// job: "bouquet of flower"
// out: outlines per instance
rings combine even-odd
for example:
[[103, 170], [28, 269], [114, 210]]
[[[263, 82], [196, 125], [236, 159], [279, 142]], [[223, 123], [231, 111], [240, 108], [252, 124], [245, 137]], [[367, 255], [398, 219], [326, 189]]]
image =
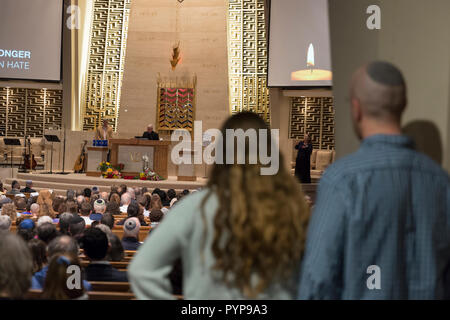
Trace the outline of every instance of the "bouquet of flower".
[[119, 164], [120, 165], [116, 168], [112, 166], [109, 162], [101, 162], [99, 165], [98, 169], [102, 172], [102, 176], [105, 178], [110, 179], [117, 179], [121, 178], [121, 168], [123, 168], [123, 165]]
[[157, 172], [152, 171], [148, 168], [147, 167], [144, 171], [139, 174], [139, 178], [140, 180], [144, 180], [159, 181], [164, 179], [156, 173]]

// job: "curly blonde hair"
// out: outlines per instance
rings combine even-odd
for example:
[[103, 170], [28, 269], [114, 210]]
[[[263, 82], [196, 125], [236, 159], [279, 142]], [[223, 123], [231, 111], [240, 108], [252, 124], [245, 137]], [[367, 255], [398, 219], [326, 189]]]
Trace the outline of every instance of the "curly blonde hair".
[[44, 216], [50, 216], [51, 218], [55, 218], [57, 214], [58, 213], [54, 211], [53, 206], [53, 200], [52, 193], [48, 190], [41, 190], [37, 199], [36, 203], [38, 203], [40, 207], [39, 216], [39, 217]]
[[[202, 203], [202, 215], [205, 227], [205, 237], [207, 232], [204, 207], [209, 197], [213, 194], [217, 195], [219, 204], [214, 220], [214, 231], [212, 251], [216, 260], [213, 268], [222, 271], [222, 280], [230, 287], [238, 288], [246, 297], [253, 298], [264, 291], [274, 281], [288, 280], [292, 273], [298, 268], [304, 249], [309, 212], [301, 187], [285, 168], [280, 154], [278, 172], [274, 175], [260, 175], [261, 164], [215, 164], [208, 185], [209, 191]], [[231, 117], [226, 121], [222, 129], [223, 138], [227, 129], [268, 129], [264, 121], [254, 113], [242, 112]], [[258, 282], [253, 283], [252, 279], [255, 274]], [[269, 134], [267, 144], [273, 143]], [[224, 151], [228, 148], [224, 140], [223, 147]], [[249, 149], [247, 145], [246, 152], [247, 159]]]

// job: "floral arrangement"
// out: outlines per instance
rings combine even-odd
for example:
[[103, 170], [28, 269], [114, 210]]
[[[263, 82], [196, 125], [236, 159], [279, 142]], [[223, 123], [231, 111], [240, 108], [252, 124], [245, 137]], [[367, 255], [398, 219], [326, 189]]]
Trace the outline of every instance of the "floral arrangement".
[[102, 172], [102, 176], [105, 178], [110, 179], [117, 179], [122, 178], [121, 171], [123, 168], [123, 164], [119, 164], [117, 167], [113, 167], [109, 162], [101, 162], [99, 165], [98, 169]]
[[162, 177], [155, 172], [147, 168], [137, 176], [126, 176], [122, 177], [125, 179], [136, 180], [144, 180], [157, 181], [164, 180]]

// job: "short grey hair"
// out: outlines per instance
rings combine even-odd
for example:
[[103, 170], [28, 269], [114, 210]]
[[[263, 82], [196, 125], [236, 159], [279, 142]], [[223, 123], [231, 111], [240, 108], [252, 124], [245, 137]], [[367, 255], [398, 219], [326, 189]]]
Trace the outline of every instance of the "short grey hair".
[[9, 216], [5, 215], [0, 215], [0, 231], [9, 231], [11, 226], [11, 220]]
[[97, 228], [104, 232], [107, 235], [108, 239], [109, 239], [112, 234], [113, 234], [111, 230], [108, 225], [103, 224], [99, 224], [95, 227]]
[[29, 249], [25, 241], [17, 235], [7, 232], [0, 232], [0, 258], [0, 293], [11, 298], [22, 298], [30, 287], [33, 273], [33, 260]]
[[40, 209], [40, 207], [38, 203], [34, 203], [30, 206], [30, 210], [33, 214], [34, 212], [38, 213]]
[[49, 216], [43, 216], [39, 218], [37, 222], [36, 226], [39, 227], [44, 224], [47, 223], [53, 224], [53, 219]]
[[78, 256], [78, 252], [79, 250], [77, 242], [72, 237], [65, 235], [57, 237], [51, 241], [49, 242], [47, 250], [49, 259], [50, 259], [57, 254], [68, 254], [74, 256], [72, 257], [76, 257]]

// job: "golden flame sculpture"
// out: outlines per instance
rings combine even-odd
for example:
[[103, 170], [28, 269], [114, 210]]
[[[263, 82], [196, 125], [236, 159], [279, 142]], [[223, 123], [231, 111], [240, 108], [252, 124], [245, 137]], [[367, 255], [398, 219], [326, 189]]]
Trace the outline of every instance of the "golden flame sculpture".
[[181, 52], [180, 47], [180, 43], [178, 43], [173, 47], [172, 58], [170, 61], [172, 68], [172, 70], [175, 70], [176, 67], [180, 61], [181, 59], [181, 55], [180, 57]]

